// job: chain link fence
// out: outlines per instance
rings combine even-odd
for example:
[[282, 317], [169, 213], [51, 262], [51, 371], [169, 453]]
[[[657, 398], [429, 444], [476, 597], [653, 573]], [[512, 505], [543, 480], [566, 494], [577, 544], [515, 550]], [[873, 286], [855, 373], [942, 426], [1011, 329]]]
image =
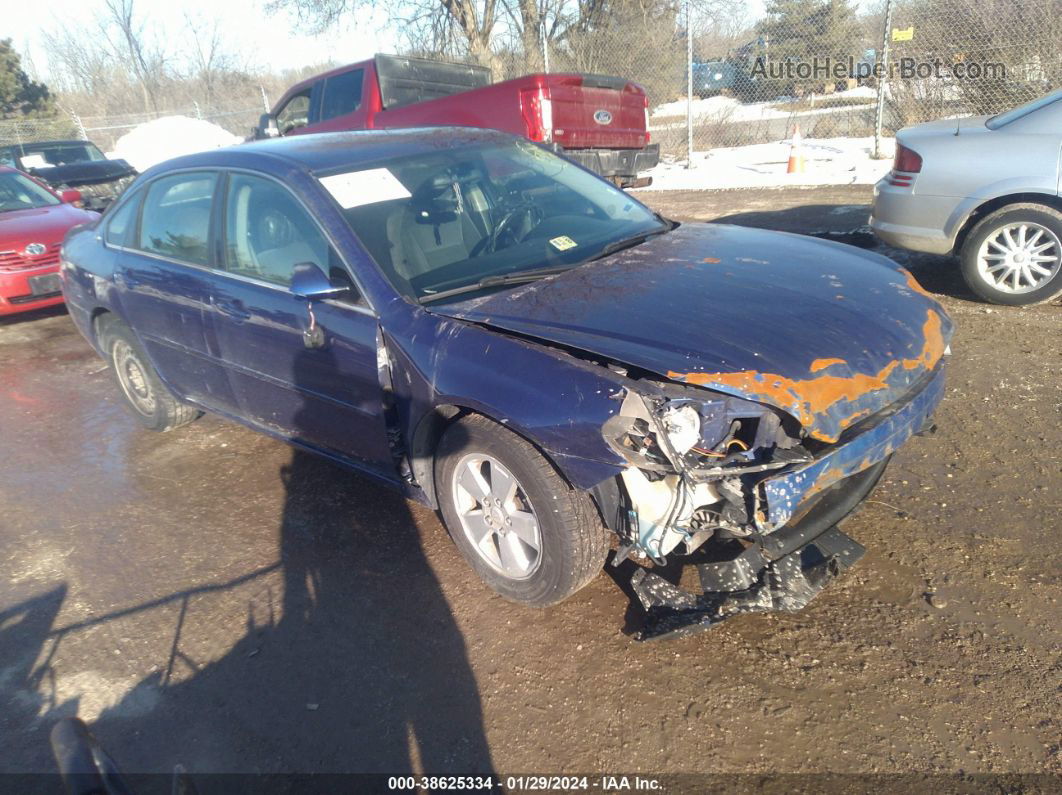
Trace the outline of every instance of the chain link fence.
[[646, 88], [650, 107], [650, 132], [665, 154], [685, 158], [692, 139], [694, 151], [774, 141], [788, 137], [796, 127], [811, 138], [874, 136], [880, 103], [881, 132], [887, 136], [906, 125], [940, 118], [998, 113], [1062, 86], [1062, 2], [1053, 0], [884, 0], [872, 10], [840, 0], [769, 0], [762, 16], [739, 22], [741, 8], [727, 5], [731, 15], [695, 0], [657, 3], [646, 0], [618, 5], [627, 14], [613, 14], [596, 25], [553, 43], [540, 36], [538, 52], [526, 52], [515, 46], [499, 46], [492, 55], [495, 75], [504, 78], [542, 69], [613, 74], [631, 78]]
[[[886, 136], [903, 126], [933, 119], [995, 113], [1062, 86], [1062, 0], [879, 0], [876, 6], [850, 4], [847, 0], [767, 0], [765, 12], [750, 18], [743, 0], [618, 0], [591, 24], [567, 24], [563, 37], [549, 34], [557, 28], [547, 14], [537, 36], [496, 34], [477, 60], [491, 67], [495, 81], [539, 71], [596, 73], [624, 76], [644, 86], [648, 96], [650, 132], [666, 157], [687, 158], [690, 140], [695, 151], [783, 140], [798, 126], [804, 135], [815, 138], [872, 136], [878, 120]], [[204, 119], [246, 137], [263, 109], [264, 89], [250, 85], [225, 106], [182, 107], [164, 112], [81, 117], [67, 111], [50, 120], [0, 120], [0, 144], [54, 138], [88, 138], [108, 152], [123, 133], [155, 117], [175, 114]], [[471, 61], [471, 57], [452, 43], [443, 53], [417, 47], [416, 54]]]
[[[201, 119], [214, 124], [237, 136], [248, 137], [263, 111], [262, 101], [259, 97], [257, 106], [240, 108], [202, 107], [194, 103], [192, 107], [146, 113], [134, 113], [104, 116], [81, 116], [68, 110], [48, 119], [16, 119], [0, 120], [0, 146], [38, 141], [73, 139], [90, 140], [105, 152], [112, 151], [120, 137], [141, 124], [166, 116], [182, 116]], [[247, 99], [248, 103], [254, 102], [255, 96]]]

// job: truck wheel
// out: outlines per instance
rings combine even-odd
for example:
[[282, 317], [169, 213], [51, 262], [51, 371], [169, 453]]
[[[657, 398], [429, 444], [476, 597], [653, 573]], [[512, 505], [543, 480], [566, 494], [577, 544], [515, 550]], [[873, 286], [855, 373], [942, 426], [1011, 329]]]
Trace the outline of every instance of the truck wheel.
[[992, 303], [1016, 306], [1045, 302], [1062, 292], [1062, 213], [1048, 206], [1031, 203], [1020, 203], [1006, 206], [984, 217], [972, 228], [961, 249], [961, 268], [966, 283], [980, 297]]
[[469, 415], [448, 428], [440, 443], [435, 464], [436, 491], [444, 521], [453, 540], [467, 561], [488, 586], [509, 600], [537, 608], [559, 603], [590, 582], [601, 569], [609, 547], [609, 537], [590, 496], [571, 487], [530, 443], [481, 415]]
[[101, 348], [106, 354], [125, 402], [139, 422], [147, 429], [161, 432], [167, 431], [192, 421], [200, 416], [201, 412], [179, 401], [161, 381], [131, 330], [117, 319], [103, 319], [98, 334]]

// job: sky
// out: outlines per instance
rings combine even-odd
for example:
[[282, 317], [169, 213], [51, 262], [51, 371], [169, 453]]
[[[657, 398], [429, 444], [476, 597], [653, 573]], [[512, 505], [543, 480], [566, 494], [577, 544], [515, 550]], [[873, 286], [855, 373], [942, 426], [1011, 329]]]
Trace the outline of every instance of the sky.
[[[185, 14], [206, 20], [220, 19], [227, 44], [248, 59], [252, 65], [269, 71], [300, 67], [332, 60], [342, 63], [365, 59], [378, 52], [393, 52], [395, 48], [394, 34], [384, 29], [385, 14], [361, 11], [347, 15], [350, 21], [320, 36], [293, 34], [294, 22], [285, 14], [268, 15], [264, 10], [266, 0], [135, 0], [136, 14], [164, 31], [186, 29]], [[12, 39], [15, 47], [41, 79], [48, 76], [47, 56], [41, 33], [63, 27], [91, 30], [93, 17], [102, 9], [103, 0], [38, 0], [17, 3], [11, 0], [3, 15], [3, 26], [0, 37]]]

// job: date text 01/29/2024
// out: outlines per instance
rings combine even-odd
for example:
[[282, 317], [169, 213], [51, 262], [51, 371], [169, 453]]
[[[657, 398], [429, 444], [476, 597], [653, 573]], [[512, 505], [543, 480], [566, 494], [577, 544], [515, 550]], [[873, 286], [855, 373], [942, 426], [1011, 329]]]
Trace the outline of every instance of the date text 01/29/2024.
[[656, 791], [662, 788], [661, 781], [650, 777], [620, 775], [576, 776], [522, 775], [517, 776], [397, 776], [388, 778], [388, 789], [393, 791], [416, 790], [490, 790], [501, 788], [507, 791], [580, 791], [597, 790], [609, 792], [624, 791]]

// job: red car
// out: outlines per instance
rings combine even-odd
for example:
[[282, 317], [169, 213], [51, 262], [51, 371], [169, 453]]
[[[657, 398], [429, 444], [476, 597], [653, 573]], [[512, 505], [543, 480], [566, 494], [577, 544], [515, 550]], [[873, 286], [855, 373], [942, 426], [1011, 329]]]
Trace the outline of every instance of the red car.
[[72, 227], [95, 220], [99, 214], [78, 208], [73, 204], [81, 199], [80, 192], [72, 190], [57, 194], [22, 172], [8, 167], [0, 167], [0, 316], [60, 304], [63, 300], [59, 279], [59, 262], [60, 246], [67, 231]]

